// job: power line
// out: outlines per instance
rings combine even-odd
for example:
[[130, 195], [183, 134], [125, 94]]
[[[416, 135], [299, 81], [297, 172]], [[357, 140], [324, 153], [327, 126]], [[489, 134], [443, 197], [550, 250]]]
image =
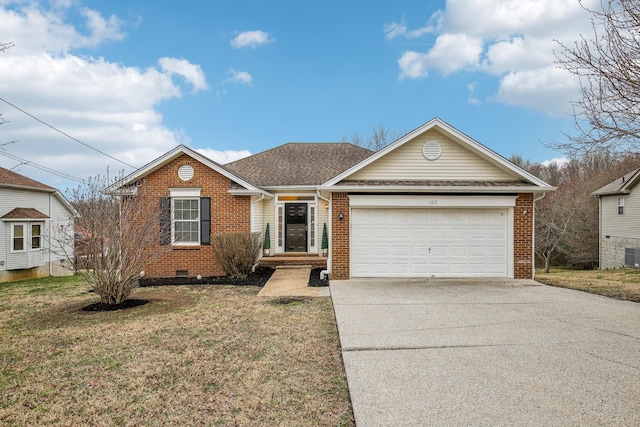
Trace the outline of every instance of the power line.
[[0, 100], [21, 112], [26, 115], [41, 123], [55, 131], [80, 144], [109, 158], [134, 169], [137, 169], [137, 167], [133, 166], [102, 151], [88, 144], [83, 142], [78, 139], [51, 125], [47, 123], [35, 116], [22, 109], [8, 101], [0, 97]]
[[55, 170], [35, 163], [31, 161], [26, 160], [14, 155], [8, 153], [4, 151], [0, 151], [0, 155], [7, 157], [13, 160], [18, 161], [22, 164], [28, 165], [41, 170], [58, 176], [63, 178], [77, 182], [81, 184], [85, 184], [85, 181], [81, 179], [65, 173], [61, 172]]

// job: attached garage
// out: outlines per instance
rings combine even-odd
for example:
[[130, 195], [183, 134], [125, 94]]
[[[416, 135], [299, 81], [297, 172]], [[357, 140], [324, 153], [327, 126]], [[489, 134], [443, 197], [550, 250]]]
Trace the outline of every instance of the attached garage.
[[351, 277], [509, 277], [513, 275], [512, 264], [512, 212], [516, 197], [481, 198], [437, 197], [351, 196]]
[[329, 196], [330, 240], [328, 269], [333, 279], [347, 279], [351, 277], [395, 277], [508, 278], [531, 279], [534, 273], [534, 200], [538, 195], [555, 189], [439, 119], [433, 119], [320, 186], [319, 190]]

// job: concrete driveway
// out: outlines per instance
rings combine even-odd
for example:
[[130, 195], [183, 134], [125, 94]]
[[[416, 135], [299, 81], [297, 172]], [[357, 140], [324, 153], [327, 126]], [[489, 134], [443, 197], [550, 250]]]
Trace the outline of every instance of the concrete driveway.
[[357, 426], [505, 425], [640, 425], [640, 304], [615, 300], [580, 292], [545, 286], [533, 281], [467, 280], [419, 280], [353, 279], [346, 281], [331, 281], [330, 288], [336, 315], [349, 387]]

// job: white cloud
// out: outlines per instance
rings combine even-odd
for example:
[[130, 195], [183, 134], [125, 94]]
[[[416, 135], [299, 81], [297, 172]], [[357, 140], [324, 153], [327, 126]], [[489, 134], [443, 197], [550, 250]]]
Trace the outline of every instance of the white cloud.
[[554, 158], [550, 160], [546, 160], [540, 163], [546, 167], [552, 164], [556, 164], [560, 167], [562, 167], [569, 163], [570, 161], [568, 158], [564, 157], [560, 158]]
[[579, 82], [568, 72], [551, 65], [545, 68], [509, 73], [501, 78], [499, 88], [492, 100], [511, 105], [525, 106], [534, 110], [543, 112], [552, 116], [562, 116], [567, 113], [569, 101], [579, 89]]
[[164, 57], [159, 59], [158, 62], [163, 70], [168, 74], [172, 75], [176, 74], [182, 76], [186, 81], [192, 85], [195, 91], [208, 89], [204, 73], [202, 69], [199, 65], [192, 64], [184, 59], [180, 59]]
[[251, 86], [250, 85], [253, 83], [253, 78], [248, 72], [240, 71], [234, 69], [230, 69], [227, 73], [231, 75], [231, 77], [225, 81], [231, 83], [237, 83]]
[[[562, 114], [570, 111], [570, 101], [579, 95], [576, 78], [553, 68], [555, 59], [554, 52], [558, 47], [554, 39], [570, 43], [579, 38], [580, 34], [591, 34], [590, 14], [581, 8], [577, 0], [447, 0], [445, 8], [432, 16], [429, 22], [437, 22], [426, 31], [424, 26], [413, 31], [404, 21], [385, 26], [385, 38], [390, 41], [397, 37], [420, 37], [435, 31], [435, 39], [431, 48], [424, 51], [414, 51], [404, 52], [398, 61], [400, 78], [426, 78], [431, 70], [439, 70], [444, 77], [459, 71], [482, 72], [498, 78], [499, 86], [493, 99], [501, 102], [533, 108], [551, 114]], [[596, 8], [599, 0], [583, 0], [582, 5]]]
[[[173, 76], [180, 76], [194, 92], [208, 88], [201, 67], [184, 59], [160, 58], [157, 65], [144, 68], [129, 66], [102, 58], [75, 55], [74, 48], [89, 47], [124, 39], [123, 21], [114, 16], [105, 19], [99, 12], [87, 8], [72, 10], [78, 3], [74, 1], [58, 1], [49, 9], [36, 2], [0, 1], [0, 40], [12, 41], [16, 46], [0, 54], [0, 96], [41, 120], [95, 148], [136, 167], [141, 166], [184, 141], [189, 141], [183, 130], [167, 129], [157, 108], [158, 104], [168, 99], [179, 97], [187, 90], [181, 81], [174, 81]], [[0, 101], [0, 111], [9, 122], [2, 125], [0, 142], [18, 140], [0, 152], [0, 166], [11, 168], [20, 163], [1, 154], [9, 154], [81, 178], [104, 173], [108, 166], [113, 174], [122, 169], [131, 173], [131, 169], [70, 139], [12, 107]], [[71, 184], [62, 178], [56, 179], [28, 165], [20, 165], [21, 172], [51, 185], [64, 187]], [[66, 21], [70, 13], [84, 17], [83, 31]]]
[[236, 37], [231, 40], [231, 46], [235, 48], [256, 47], [264, 44], [271, 43], [275, 41], [270, 34], [263, 31], [255, 30], [257, 31], [248, 31], [239, 33]]
[[230, 150], [226, 150], [222, 151], [205, 148], [206, 149], [196, 149], [196, 151], [214, 161], [220, 164], [224, 164], [229, 163], [249, 156], [252, 154], [247, 150], [242, 150], [238, 151]]
[[423, 53], [412, 51], [405, 52], [398, 61], [401, 71], [400, 77], [417, 78], [426, 76], [429, 69], [438, 69], [442, 74], [446, 76], [461, 69], [473, 68], [477, 68], [480, 54], [482, 51], [482, 40], [469, 37], [465, 34], [445, 34], [438, 37], [434, 46], [429, 52]]

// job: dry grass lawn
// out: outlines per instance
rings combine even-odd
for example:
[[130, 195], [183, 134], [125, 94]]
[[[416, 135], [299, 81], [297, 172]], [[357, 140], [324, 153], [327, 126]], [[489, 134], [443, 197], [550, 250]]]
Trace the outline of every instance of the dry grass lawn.
[[535, 279], [541, 283], [593, 293], [619, 299], [640, 302], [640, 270], [632, 269], [608, 270], [579, 270], [551, 269], [550, 273], [546, 274], [541, 271], [536, 273]]
[[255, 297], [259, 288], [248, 286], [173, 286], [138, 289], [133, 297], [151, 300], [149, 304], [121, 311], [107, 312], [82, 312], [81, 308], [97, 300], [79, 277], [0, 284], [0, 425], [129, 426], [183, 425], [232, 426], [354, 425], [331, 302], [328, 298], [282, 301]]

